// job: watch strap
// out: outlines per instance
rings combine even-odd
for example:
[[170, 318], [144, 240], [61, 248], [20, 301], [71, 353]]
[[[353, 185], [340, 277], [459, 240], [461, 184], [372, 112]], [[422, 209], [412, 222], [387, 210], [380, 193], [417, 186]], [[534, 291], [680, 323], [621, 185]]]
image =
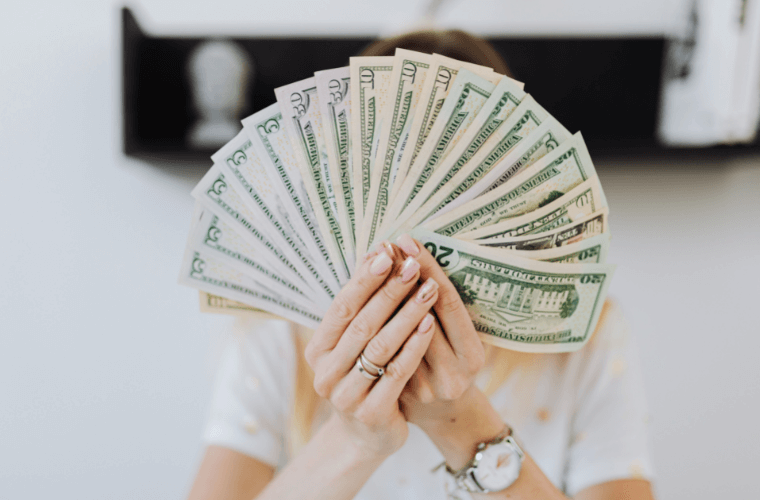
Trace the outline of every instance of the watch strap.
[[450, 475], [451, 479], [455, 482], [459, 489], [471, 493], [484, 493], [488, 491], [479, 484], [474, 474], [477, 468], [479, 454], [489, 446], [502, 443], [507, 442], [512, 446], [518, 455], [521, 464], [525, 454], [521, 447], [517, 442], [514, 436], [512, 428], [507, 425], [501, 433], [491, 440], [486, 442], [480, 443], [477, 447], [475, 455], [467, 464], [457, 471], [452, 470], [444, 461], [446, 470]]
[[450, 474], [441, 466], [442, 471], [441, 472], [443, 476], [442, 479], [446, 496], [446, 500], [474, 500], [468, 490], [462, 488], [451, 474]]
[[[492, 440], [485, 442], [479, 444], [476, 449], [476, 454], [490, 444], [495, 444], [501, 442], [508, 437], [513, 435], [513, 431], [511, 427], [507, 425], [505, 425], [504, 429], [495, 437]], [[455, 477], [462, 475], [466, 471], [475, 463], [476, 459], [474, 457], [458, 470], [452, 469], [445, 461], [444, 464], [447, 472]]]

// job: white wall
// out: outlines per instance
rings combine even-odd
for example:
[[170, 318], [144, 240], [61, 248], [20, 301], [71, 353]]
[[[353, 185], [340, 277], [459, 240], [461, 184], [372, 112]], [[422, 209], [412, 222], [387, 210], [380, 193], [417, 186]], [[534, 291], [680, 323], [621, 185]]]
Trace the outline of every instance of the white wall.
[[[119, 139], [120, 107], [117, 11], [105, 1], [17, 3], [0, 16], [0, 209], [4, 215], [0, 236], [0, 410], [0, 498], [124, 499], [183, 498], [202, 450], [199, 442], [218, 340], [228, 320], [198, 314], [195, 293], [174, 284], [191, 211], [190, 190], [200, 173], [188, 173], [179, 166], [158, 168], [121, 156]], [[760, 439], [755, 417], [760, 410], [760, 371], [755, 357], [760, 345], [757, 320], [760, 234], [760, 156], [735, 160], [695, 157], [664, 161], [645, 159], [600, 162], [599, 167], [612, 209], [613, 260], [620, 265], [611, 290], [623, 304], [639, 334], [652, 413], [652, 428], [660, 498], [759, 498], [760, 487], [754, 478], [760, 465], [756, 449]], [[162, 29], [177, 17], [176, 31], [207, 30], [205, 19], [217, 25], [237, 17], [237, 30], [249, 23], [263, 26], [277, 15], [298, 15], [267, 26], [306, 27], [309, 15], [328, 23], [323, 3], [297, 2], [297, 8], [284, 8], [281, 2], [191, 2], [165, 1], [142, 8]], [[389, 13], [388, 1], [363, 11], [351, 11], [346, 0], [335, 23], [350, 32], [345, 16], [375, 21], [363, 25], [382, 29], [405, 15]], [[414, 12], [418, 5], [394, 0], [393, 4]]]
[[[225, 0], [218, 2], [208, 2], [201, 0], [156, 0], [140, 2], [151, 21], [150, 26], [163, 33], [248, 33], [254, 32], [280, 34], [291, 31], [314, 33], [367, 33], [397, 31], [414, 25], [431, 0], [386, 0], [378, 2], [347, 0], [328, 0], [317, 2], [298, 0], [257, 1]], [[692, 0], [530, 0], [444, 0], [439, 2], [439, 21], [442, 25], [455, 27], [481, 34], [504, 33], [527, 35], [543, 34], [622, 35], [660, 36], [673, 31], [684, 23], [684, 13]]]
[[622, 304], [639, 339], [652, 418], [651, 423], [655, 461], [659, 475], [657, 486], [662, 498], [712, 499], [717, 498], [760, 498], [760, 487], [753, 474], [760, 466], [760, 432], [756, 417], [760, 409], [760, 325], [755, 317], [760, 299], [760, 175], [760, 154], [731, 159], [712, 154], [693, 154], [680, 158], [633, 158], [623, 161], [597, 162], [600, 175], [611, 209], [612, 247], [609, 260], [619, 264], [610, 291]]

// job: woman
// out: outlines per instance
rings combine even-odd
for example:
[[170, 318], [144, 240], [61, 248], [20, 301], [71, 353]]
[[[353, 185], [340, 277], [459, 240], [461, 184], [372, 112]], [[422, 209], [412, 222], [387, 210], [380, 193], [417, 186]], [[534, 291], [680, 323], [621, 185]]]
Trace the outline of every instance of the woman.
[[[386, 241], [367, 257], [350, 282], [343, 288], [304, 349], [304, 337], [283, 322], [237, 323], [241, 334], [222, 364], [207, 434], [208, 447], [189, 498], [193, 499], [361, 499], [522, 498], [637, 499], [651, 499], [651, 470], [646, 444], [646, 412], [635, 350], [614, 304], [606, 304], [594, 336], [582, 350], [573, 354], [531, 355], [484, 347], [457, 292], [430, 254], [413, 239], [404, 234], [392, 245]], [[440, 53], [507, 72], [506, 66], [487, 42], [459, 32], [427, 33], [376, 43], [364, 55], [386, 55], [396, 47]], [[480, 469], [465, 475], [480, 449]], [[496, 457], [489, 470], [485, 466], [488, 456]]]

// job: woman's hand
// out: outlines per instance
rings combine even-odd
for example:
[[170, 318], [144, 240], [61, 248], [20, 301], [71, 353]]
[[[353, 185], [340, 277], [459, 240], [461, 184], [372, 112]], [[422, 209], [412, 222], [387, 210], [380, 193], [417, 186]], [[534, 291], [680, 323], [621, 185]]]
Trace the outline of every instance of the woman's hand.
[[470, 453], [479, 442], [490, 440], [501, 432], [505, 425], [484, 394], [474, 386], [474, 379], [484, 365], [485, 355], [483, 345], [458, 292], [431, 254], [416, 241], [407, 235], [401, 235], [396, 242], [405, 254], [416, 258], [420, 265], [421, 279], [434, 279], [439, 285], [439, 298], [433, 308], [437, 319], [434, 333], [423, 362], [410, 380], [401, 398], [403, 412], [408, 421], [419, 425], [442, 451], [450, 466], [462, 465], [471, 458]]
[[[381, 251], [362, 265], [351, 280], [337, 296], [306, 349], [306, 359], [315, 372], [315, 389], [319, 395], [329, 400], [340, 417], [342, 425], [360, 452], [376, 456], [386, 456], [396, 451], [405, 441], [408, 434], [407, 423], [399, 407], [399, 396], [419, 364], [433, 337], [433, 316], [428, 312], [437, 299], [437, 284], [432, 279], [426, 282], [398, 309], [404, 300], [417, 287], [420, 265], [412, 256], [403, 261], [393, 258], [401, 253], [389, 244], [384, 244]], [[357, 369], [356, 362], [362, 352], [370, 362], [385, 369], [385, 373], [376, 380], [369, 380]]]
[[422, 424], [427, 420], [447, 420], [457, 409], [457, 402], [470, 390], [476, 376], [484, 364], [485, 355], [483, 346], [457, 290], [429, 252], [410, 236], [404, 234], [397, 239], [398, 247], [407, 255], [416, 258], [421, 267], [421, 279], [432, 278], [439, 284], [439, 299], [433, 308], [437, 317], [434, 335], [422, 364], [412, 378], [402, 398], [405, 414], [410, 422]]

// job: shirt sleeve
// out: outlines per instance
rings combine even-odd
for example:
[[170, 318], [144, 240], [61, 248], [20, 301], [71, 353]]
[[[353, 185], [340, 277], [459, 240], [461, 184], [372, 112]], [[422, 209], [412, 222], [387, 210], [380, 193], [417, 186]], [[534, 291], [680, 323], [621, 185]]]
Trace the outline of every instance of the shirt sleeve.
[[209, 419], [204, 434], [204, 440], [207, 444], [225, 447], [255, 458], [274, 467], [282, 466], [285, 460], [285, 438], [291, 410], [290, 405], [294, 384], [295, 352], [292, 334], [287, 323], [279, 320], [261, 321], [240, 319], [235, 323], [234, 334], [225, 349], [216, 377]]
[[566, 493], [572, 496], [587, 487], [616, 479], [635, 478], [652, 479], [654, 475], [649, 450], [648, 415], [638, 354], [635, 342], [618, 306], [611, 304], [603, 317], [604, 322], [578, 359], [579, 363], [576, 404], [571, 423], [571, 440], [567, 463], [565, 482]]

